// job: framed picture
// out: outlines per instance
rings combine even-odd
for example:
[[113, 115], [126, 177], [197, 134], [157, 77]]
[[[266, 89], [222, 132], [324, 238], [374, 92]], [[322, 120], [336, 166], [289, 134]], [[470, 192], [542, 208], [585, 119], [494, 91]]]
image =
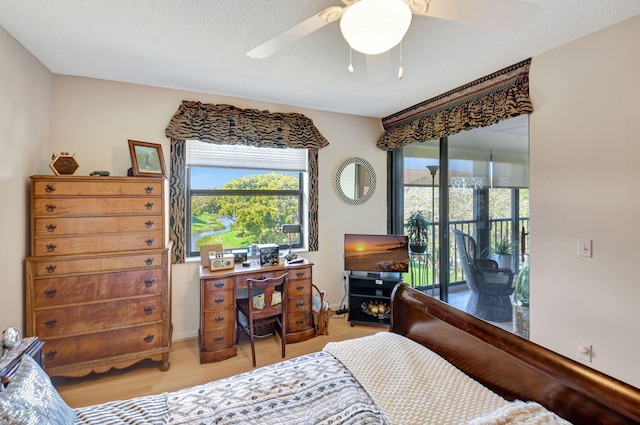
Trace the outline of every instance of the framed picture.
[[128, 140], [131, 157], [133, 176], [149, 176], [166, 177], [163, 154], [161, 145], [157, 144], [132, 140]]

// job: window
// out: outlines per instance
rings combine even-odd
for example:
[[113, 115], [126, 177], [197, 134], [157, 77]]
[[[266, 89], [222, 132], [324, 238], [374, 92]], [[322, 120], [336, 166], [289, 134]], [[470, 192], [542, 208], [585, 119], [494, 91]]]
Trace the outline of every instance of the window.
[[[305, 229], [303, 221], [305, 217], [308, 181], [307, 170], [307, 149], [266, 148], [238, 145], [217, 145], [196, 141], [187, 141], [186, 159], [188, 186], [188, 205], [187, 251], [189, 256], [197, 256], [201, 245], [221, 243], [225, 249], [244, 248], [252, 244], [276, 243], [283, 248], [289, 246], [289, 236], [280, 232], [283, 223], [301, 223]], [[291, 234], [293, 247], [303, 247], [304, 235]]]

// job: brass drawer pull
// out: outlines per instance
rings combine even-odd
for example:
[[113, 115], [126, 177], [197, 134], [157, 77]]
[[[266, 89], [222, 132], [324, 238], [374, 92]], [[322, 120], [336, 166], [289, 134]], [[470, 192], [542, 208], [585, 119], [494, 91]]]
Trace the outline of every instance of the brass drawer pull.
[[145, 261], [146, 264], [148, 265], [152, 265], [154, 260], [152, 259], [154, 258], [147, 258]]
[[46, 207], [45, 207], [47, 212], [52, 212], [56, 209], [56, 205], [48, 204], [47, 203]]
[[57, 226], [52, 224], [50, 224], [45, 226], [47, 232], [54, 232], [54, 230], [55, 230]]
[[152, 228], [154, 224], [154, 222], [152, 221], [147, 221], [146, 223], [145, 221], [145, 226], [148, 228]]
[[266, 279], [266, 276], [265, 275], [261, 275], [257, 280], [262, 280]]
[[147, 239], [145, 242], [146, 245], [148, 246], [152, 246], [154, 242], [154, 239]]
[[154, 306], [148, 306], [146, 307], [145, 307], [144, 311], [147, 315], [151, 315], [154, 312], [155, 308]]
[[299, 279], [300, 278], [304, 276], [304, 272], [300, 271], [296, 273], [296, 275]]
[[217, 316], [214, 320], [218, 323], [220, 323], [224, 321], [224, 317], [220, 316], [218, 318]]
[[144, 187], [146, 188], [144, 189], [147, 194], [149, 194], [153, 193], [153, 187], [149, 186], [146, 186], [148, 187]]
[[152, 334], [148, 334], [150, 335], [147, 335], [144, 339], [145, 342], [149, 343], [153, 341], [155, 337], [156, 336]]
[[220, 304], [224, 302], [224, 298], [216, 298], [214, 302], [218, 304]]
[[52, 273], [55, 272], [57, 266], [53, 265], [48, 265], [50, 266], [46, 266], [45, 269], [48, 273]]
[[217, 343], [221, 343], [223, 342], [225, 338], [223, 337], [217, 337], [213, 340]]
[[219, 289], [223, 288], [226, 285], [222, 282], [216, 282], [214, 286]]
[[44, 354], [45, 360], [50, 360], [50, 361], [55, 359], [58, 353], [57, 351], [49, 351], [45, 353]]
[[145, 287], [149, 288], [150, 287], [155, 283], [155, 279], [149, 279], [144, 281]]
[[51, 329], [54, 328], [57, 323], [57, 320], [55, 319], [52, 320], [46, 321], [45, 320], [44, 324], [47, 329]]
[[301, 301], [299, 301], [296, 305], [296, 307], [300, 308], [304, 307], [305, 303]]
[[306, 288], [302, 285], [297, 285], [295, 289], [299, 291], [301, 291], [305, 289]]
[[45, 190], [46, 193], [51, 193], [56, 191], [55, 186], [50, 184], [47, 184]]
[[49, 244], [45, 246], [47, 247], [46, 248], [47, 252], [54, 252], [57, 247], [57, 245], [53, 244]]
[[153, 209], [154, 204], [150, 202], [148, 203], [146, 203], [145, 206], [147, 210], [149, 210]]
[[297, 320], [296, 323], [296, 325], [300, 326], [304, 324], [304, 320]]
[[57, 290], [55, 289], [51, 289], [53, 290], [47, 290], [43, 291], [43, 295], [44, 294], [46, 298], [52, 298], [56, 296]]

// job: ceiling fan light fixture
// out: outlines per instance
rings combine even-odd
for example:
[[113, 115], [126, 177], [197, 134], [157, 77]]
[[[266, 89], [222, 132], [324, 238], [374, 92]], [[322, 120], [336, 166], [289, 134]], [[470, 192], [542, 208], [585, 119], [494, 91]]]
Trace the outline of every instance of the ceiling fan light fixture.
[[348, 43], [353, 49], [364, 54], [371, 55], [379, 54], [388, 51], [399, 43], [406, 33], [411, 22], [412, 14], [410, 7], [402, 0], [361, 0], [349, 7], [344, 13], [340, 21], [341, 32]]

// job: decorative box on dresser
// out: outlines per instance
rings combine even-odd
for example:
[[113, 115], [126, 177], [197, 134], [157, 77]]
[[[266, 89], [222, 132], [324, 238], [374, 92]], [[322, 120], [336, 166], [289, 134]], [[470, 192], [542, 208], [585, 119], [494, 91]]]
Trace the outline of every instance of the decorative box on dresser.
[[287, 289], [288, 294], [287, 305], [287, 343], [301, 342], [311, 338], [315, 335], [312, 319], [312, 264], [306, 260], [302, 263], [259, 266], [257, 260], [252, 260], [250, 267], [244, 267], [238, 262], [233, 269], [212, 271], [205, 267], [200, 267], [201, 295], [200, 352], [200, 362], [204, 363], [220, 361], [237, 355], [236, 336], [237, 329], [236, 316], [236, 303], [237, 289], [247, 287], [246, 282], [248, 278], [261, 279], [279, 276], [288, 272]]
[[160, 370], [168, 370], [171, 341], [170, 274], [170, 244], [166, 243], [165, 214], [166, 178], [126, 177], [33, 176], [31, 180], [31, 256], [26, 259], [26, 328], [28, 336], [37, 336], [46, 343], [43, 354], [45, 369], [50, 376], [82, 376], [92, 372], [104, 372], [112, 368], [124, 368], [144, 359], [160, 361]]

